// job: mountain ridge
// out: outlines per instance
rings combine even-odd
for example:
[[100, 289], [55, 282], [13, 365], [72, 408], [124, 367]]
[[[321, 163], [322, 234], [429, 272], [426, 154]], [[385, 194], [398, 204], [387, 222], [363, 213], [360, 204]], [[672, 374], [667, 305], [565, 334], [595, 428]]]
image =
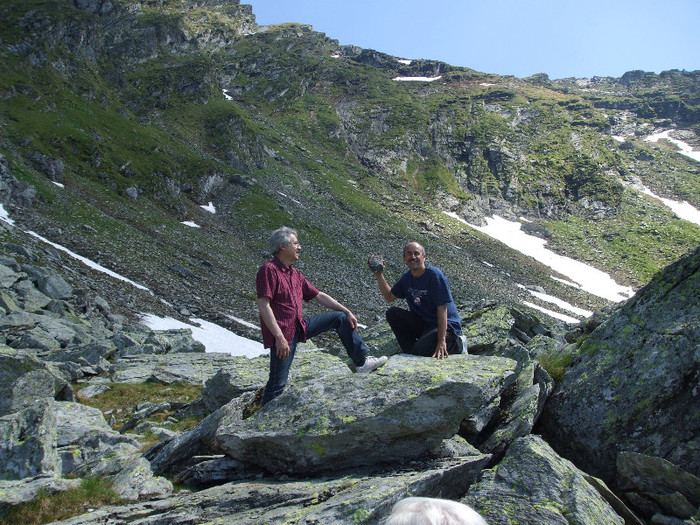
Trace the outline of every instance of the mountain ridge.
[[[513, 221], [524, 216], [535, 223], [559, 252], [597, 265], [623, 283], [641, 287], [659, 268], [692, 248], [700, 238], [696, 227], [677, 220], [663, 207], [628, 190], [620, 181], [636, 176], [657, 193], [700, 205], [700, 184], [693, 179], [699, 167], [662, 145], [643, 143], [641, 133], [677, 122], [688, 128], [684, 139], [696, 143], [698, 72], [628, 73], [620, 79], [596, 78], [587, 82], [551, 81], [541, 75], [524, 79], [491, 75], [430, 60], [404, 61], [377, 51], [343, 45], [303, 24], [257, 27], [251, 7], [237, 2], [34, 2], [9, 2], [2, 10], [8, 23], [0, 36], [4, 44], [2, 123], [8, 133], [0, 144], [9, 174], [34, 186], [38, 195], [31, 207], [6, 202], [24, 226], [147, 285], [171, 305], [155, 313], [201, 312], [214, 319], [224, 310], [255, 320], [252, 276], [264, 257], [267, 232], [284, 224], [298, 228], [306, 248], [301, 266], [311, 279], [371, 320], [384, 309], [364, 267], [365, 254], [383, 250], [393, 273], [401, 272], [400, 246], [413, 237], [424, 242], [434, 263], [445, 268], [460, 300], [466, 303], [495, 299], [516, 303], [526, 296], [517, 285], [538, 286], [589, 310], [606, 302], [553, 282], [548, 269], [447, 218], [442, 212], [448, 210], [477, 225], [495, 213]], [[392, 80], [397, 76], [441, 76], [440, 81], [403, 83]], [[621, 145], [609, 135], [624, 132], [629, 138]], [[180, 224], [188, 219], [202, 226], [196, 230]], [[671, 93], [658, 90], [658, 82], [673, 86]], [[216, 214], [201, 210], [212, 200]], [[228, 290], [221, 298], [221, 282]]]

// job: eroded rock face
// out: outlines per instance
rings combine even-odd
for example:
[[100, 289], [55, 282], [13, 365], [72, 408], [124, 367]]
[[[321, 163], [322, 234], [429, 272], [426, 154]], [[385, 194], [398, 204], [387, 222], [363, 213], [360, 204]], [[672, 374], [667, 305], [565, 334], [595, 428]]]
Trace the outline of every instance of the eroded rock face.
[[547, 403], [542, 422], [552, 445], [563, 454], [591, 473], [609, 481], [613, 480], [617, 455], [622, 451], [636, 451], [663, 458], [695, 475], [700, 475], [700, 456], [697, 452], [700, 442], [700, 391], [697, 386], [700, 382], [700, 255], [698, 248], [660, 273], [646, 286], [616, 311], [579, 346], [576, 360]]
[[622, 525], [626, 522], [620, 517], [593, 486], [586, 481], [584, 474], [570, 462], [558, 456], [546, 442], [537, 436], [531, 435], [517, 440], [510, 446], [504, 458], [495, 468], [484, 471], [480, 480], [472, 486], [463, 501], [481, 513], [489, 524], [511, 523], [539, 525], [544, 524], [589, 525]]

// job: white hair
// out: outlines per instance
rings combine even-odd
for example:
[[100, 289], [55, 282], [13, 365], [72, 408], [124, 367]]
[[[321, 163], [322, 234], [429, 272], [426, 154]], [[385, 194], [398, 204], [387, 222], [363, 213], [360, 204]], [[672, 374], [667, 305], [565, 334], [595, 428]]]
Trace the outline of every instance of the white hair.
[[297, 232], [293, 229], [288, 227], [281, 227], [271, 233], [269, 240], [269, 245], [272, 255], [276, 255], [281, 249], [281, 246], [290, 242], [291, 242], [291, 236], [297, 236]]
[[488, 525], [486, 521], [475, 511], [467, 505], [451, 500], [420, 497], [409, 497], [401, 500], [395, 504], [389, 517], [384, 523], [388, 525]]

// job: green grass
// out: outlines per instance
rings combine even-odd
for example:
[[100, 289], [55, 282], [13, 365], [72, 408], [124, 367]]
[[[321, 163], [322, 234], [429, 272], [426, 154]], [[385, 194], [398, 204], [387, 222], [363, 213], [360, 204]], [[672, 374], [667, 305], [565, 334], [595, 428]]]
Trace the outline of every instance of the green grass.
[[90, 509], [108, 505], [125, 503], [113, 490], [111, 482], [105, 479], [92, 477], [83, 479], [80, 487], [52, 494], [43, 488], [34, 500], [12, 507], [7, 515], [0, 521], [0, 525], [38, 525], [66, 519], [86, 512]]
[[574, 354], [567, 350], [568, 346], [561, 349], [554, 349], [544, 351], [537, 356], [536, 359], [539, 363], [556, 383], [561, 383], [567, 370], [574, 358]]
[[647, 283], [656, 272], [685, 254], [700, 241], [700, 227], [689, 222], [675, 218], [672, 212], [653, 199], [648, 199], [627, 190], [621, 199], [623, 203], [618, 214], [593, 220], [589, 218], [570, 215], [559, 221], [548, 220], [541, 223], [553, 234], [549, 244], [557, 252], [587, 262], [629, 285], [640, 286]]
[[[138, 27], [169, 33], [183, 27], [193, 33], [235, 36], [229, 49], [171, 53], [164, 47], [156, 60], [132, 61], [127, 56], [92, 61], [47, 38], [33, 42], [42, 61], [11, 51], [0, 52], [0, 150], [10, 162], [13, 175], [37, 187], [40, 212], [78, 240], [76, 229], [88, 224], [97, 230], [93, 251], [119, 262], [134, 277], [164, 261], [178, 260], [181, 253], [195, 266], [208, 253], [212, 260], [236, 261], [236, 254], [260, 247], [269, 231], [284, 224], [303, 229], [324, 255], [341, 256], [348, 240], [358, 236], [359, 225], [374, 225], [362, 232], [362, 240], [401, 237], [405, 231], [420, 230], [425, 210], [443, 207], [446, 194], [463, 209], [471, 208], [476, 195], [495, 200], [506, 197], [527, 213], [539, 214], [547, 197], [546, 224], [554, 236], [550, 244], [564, 253], [609, 268], [627, 284], [643, 284], [659, 268], [697, 243], [696, 229], [670, 220], [668, 212], [638, 215], [645, 207], [627, 198], [617, 181], [623, 174], [635, 174], [697, 205], [700, 185], [696, 167], [669, 148], [632, 139], [624, 149], [605, 132], [614, 101], [648, 97], [656, 107], [666, 101], [698, 101], [690, 76], [679, 72], [646, 85], [642, 78], [630, 90], [611, 82], [603, 94], [545, 81], [527, 82], [455, 68], [444, 75], [444, 82], [426, 84], [391, 81], [396, 71], [369, 66], [349, 58], [330, 58], [338, 43], [293, 24], [282, 24], [248, 36], [235, 33], [246, 20], [235, 19], [232, 11], [190, 6], [178, 0], [143, 6], [132, 22]], [[3, 44], [15, 45], [29, 38], [21, 23], [27, 17], [83, 25], [94, 15], [53, 2], [8, 0], [0, 8], [7, 22], [0, 30]], [[224, 182], [215, 196], [222, 200], [209, 231], [184, 230], [178, 222], [195, 214], [202, 185], [214, 175]], [[31, 164], [35, 151], [64, 162], [66, 192], [54, 188]], [[575, 204], [582, 197], [607, 204], [617, 215], [594, 221]], [[215, 277], [247, 284], [254, 262], [249, 258]], [[224, 79], [235, 100], [224, 99], [218, 79]], [[137, 203], [123, 193], [131, 186], [142, 192]], [[277, 189], [302, 203], [290, 205]], [[662, 84], [670, 90], [667, 95], [653, 91]], [[166, 270], [162, 286], [173, 285]], [[320, 222], [321, 212], [334, 214]], [[242, 175], [251, 185], [237, 184]], [[654, 162], [637, 160], [653, 155]]]
[[[148, 402], [156, 403], [165, 402], [191, 402], [201, 396], [202, 386], [182, 383], [168, 385], [152, 382], [139, 383], [141, 384], [115, 383], [108, 384], [109, 390], [97, 396], [85, 399], [81, 399], [81, 403], [98, 409], [104, 413], [112, 412], [115, 416], [114, 429], [119, 430], [131, 417], [132, 411], [139, 403]], [[154, 416], [152, 420], [162, 422], [172, 414], [162, 413]], [[193, 421], [189, 421], [185, 426], [194, 427]], [[80, 398], [80, 390], [76, 387], [76, 394]]]

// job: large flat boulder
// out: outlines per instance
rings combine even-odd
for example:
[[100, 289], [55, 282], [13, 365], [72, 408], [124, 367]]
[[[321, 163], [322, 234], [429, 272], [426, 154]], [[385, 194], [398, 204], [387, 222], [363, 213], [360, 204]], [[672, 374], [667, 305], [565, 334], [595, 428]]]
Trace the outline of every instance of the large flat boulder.
[[448, 439], [456, 435], [463, 420], [493, 404], [517, 379], [518, 362], [504, 357], [460, 355], [441, 360], [404, 355], [393, 355], [387, 364], [378, 371], [368, 375], [354, 374], [342, 360], [323, 352], [304, 352], [295, 359], [296, 372], [286, 390], [248, 419], [244, 419], [245, 406], [251, 395], [236, 398], [213, 413], [192, 430], [149, 452], [147, 456], [157, 474], [174, 474], [191, 464], [196, 455], [220, 453], [247, 465], [261, 468], [271, 473], [307, 475], [332, 471], [337, 472], [356, 467], [400, 462], [434, 452]]
[[275, 473], [302, 474], [399, 461], [418, 457], [439, 447], [444, 440], [457, 434], [462, 420], [481, 410], [499, 396], [516, 378], [517, 362], [501, 357], [461, 355], [442, 360], [403, 355], [395, 355], [378, 372], [368, 375], [353, 374], [343, 369], [295, 382], [279, 397], [271, 402], [249, 419], [242, 419], [240, 411], [230, 404], [226, 406], [213, 439], [218, 449], [236, 459], [257, 465]]

